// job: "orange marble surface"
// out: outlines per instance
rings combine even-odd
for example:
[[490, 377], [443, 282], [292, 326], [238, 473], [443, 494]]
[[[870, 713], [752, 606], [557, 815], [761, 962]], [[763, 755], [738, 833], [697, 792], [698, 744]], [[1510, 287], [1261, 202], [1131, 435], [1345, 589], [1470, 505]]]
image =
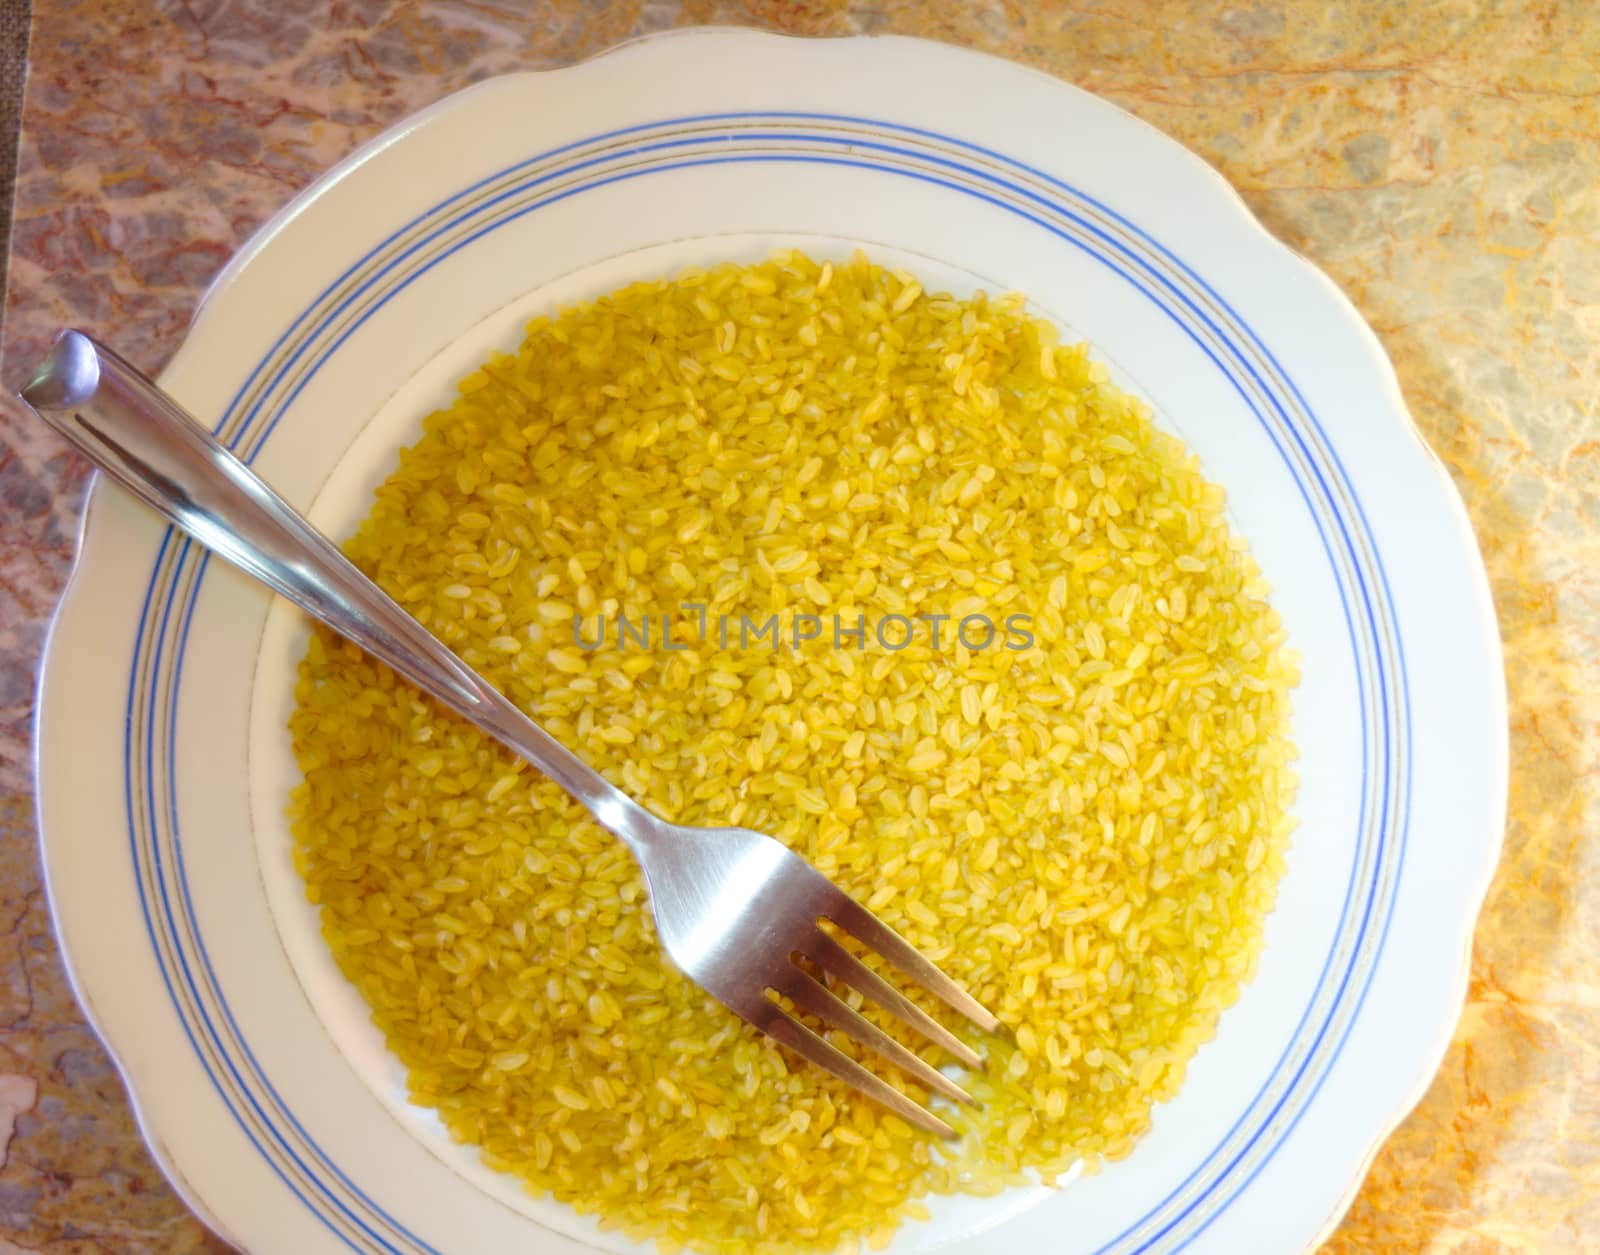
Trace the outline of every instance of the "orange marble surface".
[[[1196, 150], [1226, 174], [1270, 229], [1327, 270], [1382, 335], [1418, 424], [1449, 467], [1481, 538], [1505, 641], [1512, 711], [1511, 809], [1506, 852], [1477, 933], [1469, 998], [1456, 1038], [1428, 1095], [1383, 1148], [1328, 1254], [1585, 1252], [1600, 1249], [1600, 614], [1600, 14], [1589, 2], [1191, 2], [672, 0], [392, 3], [387, 0], [36, 0], [1, 371], [10, 383], [63, 323], [100, 333], [152, 370], [172, 353], [202, 286], [260, 222], [335, 159], [412, 110], [489, 73], [566, 63], [635, 33], [712, 21], [820, 35], [891, 31], [943, 39], [1017, 59], [1108, 97]], [[34, 851], [28, 751], [32, 682], [43, 625], [65, 577], [85, 469], [58, 444], [8, 411], [0, 419], [0, 1177], [0, 1255], [222, 1252], [165, 1185], [141, 1145], [118, 1079], [70, 997], [51, 934]]]

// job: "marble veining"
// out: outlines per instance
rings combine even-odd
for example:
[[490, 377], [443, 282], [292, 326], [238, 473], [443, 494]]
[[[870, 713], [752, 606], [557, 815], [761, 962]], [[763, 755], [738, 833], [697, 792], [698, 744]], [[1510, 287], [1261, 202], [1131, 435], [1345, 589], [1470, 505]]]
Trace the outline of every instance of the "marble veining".
[[[1490, 570], [1506, 651], [1512, 714], [1512, 789], [1506, 853], [1476, 936], [1469, 1000], [1454, 1042], [1426, 1097], [1384, 1146], [1328, 1255], [1586, 1252], [1600, 1231], [1600, 752], [1600, 98], [1600, 20], [1585, 0], [1197, 4], [1183, 0], [1117, 6], [1104, 0], [667, 0], [393, 3], [388, 0], [35, 0], [1, 371], [12, 385], [59, 325], [82, 325], [154, 370], [174, 351], [202, 288], [257, 225], [332, 162], [410, 111], [492, 73], [565, 64], [634, 34], [708, 21], [820, 35], [894, 31], [938, 38], [1014, 58], [1106, 96], [1184, 142], [1224, 172], [1271, 231], [1324, 268], [1380, 333], [1414, 416], [1463, 494]], [[179, 1254], [227, 1250], [188, 1214], [145, 1153], [118, 1078], [73, 1001], [55, 950], [36, 860], [28, 746], [34, 676], [45, 622], [67, 576], [86, 468], [49, 435], [6, 409], [0, 421], [0, 1198], [0, 1255]]]

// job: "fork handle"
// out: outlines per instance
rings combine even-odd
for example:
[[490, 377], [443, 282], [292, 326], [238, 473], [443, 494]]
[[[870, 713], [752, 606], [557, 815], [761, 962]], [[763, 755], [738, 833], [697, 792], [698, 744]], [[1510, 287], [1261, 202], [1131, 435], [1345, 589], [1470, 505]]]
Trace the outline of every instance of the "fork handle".
[[528, 718], [351, 563], [342, 552], [143, 373], [85, 333], [63, 331], [32, 381], [18, 394], [27, 405], [89, 458], [100, 470], [186, 534], [354, 642], [459, 715], [507, 745], [582, 802], [601, 824], [632, 845], [655, 827], [653, 817]]

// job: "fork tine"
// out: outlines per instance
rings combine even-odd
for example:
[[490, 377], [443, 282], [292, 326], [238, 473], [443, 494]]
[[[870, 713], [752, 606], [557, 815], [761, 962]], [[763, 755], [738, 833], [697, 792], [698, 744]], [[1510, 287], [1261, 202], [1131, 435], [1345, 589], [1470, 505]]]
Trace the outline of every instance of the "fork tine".
[[799, 968], [795, 968], [792, 976], [781, 989], [800, 1009], [818, 1017], [876, 1052], [927, 1087], [965, 1104], [977, 1106], [976, 1100], [961, 1087], [861, 1015]]
[[864, 964], [829, 935], [819, 929], [807, 956], [820, 965], [826, 972], [854, 988], [871, 1001], [882, 1006], [952, 1056], [964, 1067], [974, 1071], [982, 1067], [981, 1056]]
[[762, 998], [770, 1010], [762, 1013], [760, 1018], [752, 1020], [755, 1026], [814, 1065], [822, 1068], [891, 1110], [909, 1123], [947, 1139], [954, 1139], [957, 1135], [953, 1128], [861, 1065], [842, 1053], [810, 1029], [794, 1019], [778, 1005]]
[[969, 994], [893, 930], [847, 895], [841, 893], [822, 913], [834, 923], [876, 951], [904, 973], [984, 1030], [993, 1031], [1000, 1022]]

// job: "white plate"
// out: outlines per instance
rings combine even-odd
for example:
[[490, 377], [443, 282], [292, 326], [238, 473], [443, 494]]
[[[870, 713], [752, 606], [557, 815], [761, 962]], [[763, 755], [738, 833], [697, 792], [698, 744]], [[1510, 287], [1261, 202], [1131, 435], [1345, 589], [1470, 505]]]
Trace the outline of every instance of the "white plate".
[[[1499, 849], [1507, 765], [1499, 642], [1482, 569], [1462, 508], [1412, 428], [1377, 340], [1327, 280], [1270, 238], [1214, 171], [1129, 115], [1038, 73], [938, 45], [892, 38], [812, 42], [705, 29], [636, 43], [570, 70], [498, 78], [444, 101], [370, 145], [288, 206], [220, 277], [163, 383], [292, 500], [333, 531], [347, 530], [421, 416], [489, 346], [514, 346], [527, 312], [693, 261], [759, 256], [780, 242], [835, 256], [859, 243], [945, 287], [1017, 288], [1093, 350], [1199, 453], [1260, 560], [1305, 666], [1294, 726], [1304, 759], [1299, 828], [1257, 976], [1130, 1159], [1063, 1189], [947, 1203], [896, 1238], [896, 1250], [1098, 1252], [1298, 1252], [1316, 1244], [1346, 1205], [1379, 1141], [1420, 1096], [1446, 1045], [1463, 996], [1470, 928]], [[252, 1252], [551, 1252], [629, 1244], [481, 1169], [403, 1096], [402, 1078], [325, 952], [290, 866], [282, 802], [292, 771], [283, 726], [302, 623], [252, 584], [172, 535], [127, 498], [96, 485], [77, 568], [50, 639], [37, 734], [46, 864], [56, 920], [80, 997], [120, 1063], [157, 1157], [187, 1199], [223, 1234]]]

